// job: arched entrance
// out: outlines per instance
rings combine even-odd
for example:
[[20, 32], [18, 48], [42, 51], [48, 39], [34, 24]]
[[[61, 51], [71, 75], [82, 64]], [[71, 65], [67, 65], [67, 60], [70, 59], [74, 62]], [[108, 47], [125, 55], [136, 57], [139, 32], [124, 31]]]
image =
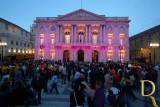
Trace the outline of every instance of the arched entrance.
[[84, 51], [83, 50], [79, 50], [78, 53], [78, 60], [79, 62], [83, 62], [84, 60]]
[[92, 62], [98, 62], [98, 51], [97, 50], [93, 50], [92, 53]]
[[65, 50], [63, 53], [63, 62], [68, 62], [69, 60], [69, 53], [70, 55], [69, 50]]

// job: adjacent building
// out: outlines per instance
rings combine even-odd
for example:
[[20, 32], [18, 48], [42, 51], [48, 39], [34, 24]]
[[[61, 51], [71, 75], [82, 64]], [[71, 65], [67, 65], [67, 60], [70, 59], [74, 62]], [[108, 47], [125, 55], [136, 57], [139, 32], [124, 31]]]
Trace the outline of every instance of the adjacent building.
[[104, 15], [98, 15], [94, 13], [81, 9], [78, 10], [65, 15], [60, 15], [57, 17], [37, 17], [35, 21], [36, 24], [35, 29], [36, 36], [35, 41], [35, 58], [36, 60], [43, 59], [56, 60], [60, 60], [65, 62], [70, 61], [83, 61], [88, 62], [88, 61], [92, 62], [93, 61], [100, 62], [104, 62], [108, 60], [118, 61], [119, 60], [124, 61], [128, 61], [129, 59], [129, 24], [130, 20], [126, 17], [107, 17]]
[[[27, 31], [15, 24], [4, 19], [0, 18], [0, 43], [2, 43], [6, 42], [7, 44], [7, 46], [3, 48], [3, 56], [15, 56], [16, 58], [16, 55], [31, 54], [35, 52], [33, 52], [34, 46], [34, 41], [32, 40], [30, 32]], [[0, 48], [0, 57], [2, 57], [2, 48]]]
[[[150, 60], [148, 61], [153, 63], [154, 59], [154, 48], [149, 45], [152, 43], [156, 43], [160, 44], [160, 25], [156, 26], [140, 33], [133, 36], [129, 38], [130, 44], [130, 59], [139, 58], [139, 57], [143, 57], [147, 59], [148, 59]], [[155, 63], [158, 64], [160, 63], [160, 48], [158, 47], [156, 47], [155, 52]]]

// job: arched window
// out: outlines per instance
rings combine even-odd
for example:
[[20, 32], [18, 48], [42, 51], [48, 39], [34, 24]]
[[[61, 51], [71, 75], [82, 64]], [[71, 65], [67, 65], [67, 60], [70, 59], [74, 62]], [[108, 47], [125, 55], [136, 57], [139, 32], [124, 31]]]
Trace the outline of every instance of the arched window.
[[79, 39], [79, 43], [83, 43], [84, 41], [84, 30], [82, 29], [81, 28], [78, 32]]
[[70, 41], [71, 37], [70, 39], [71, 35], [70, 30], [65, 30], [64, 34], [65, 36], [65, 43], [70, 43]]
[[97, 43], [98, 39], [98, 30], [93, 30], [92, 33], [92, 43]]

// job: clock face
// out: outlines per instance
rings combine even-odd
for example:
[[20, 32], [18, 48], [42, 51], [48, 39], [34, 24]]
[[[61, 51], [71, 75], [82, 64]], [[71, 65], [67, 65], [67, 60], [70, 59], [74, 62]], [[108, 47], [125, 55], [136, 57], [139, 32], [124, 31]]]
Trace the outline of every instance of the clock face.
[[51, 28], [52, 31], [56, 30], [54, 29], [56, 28]]

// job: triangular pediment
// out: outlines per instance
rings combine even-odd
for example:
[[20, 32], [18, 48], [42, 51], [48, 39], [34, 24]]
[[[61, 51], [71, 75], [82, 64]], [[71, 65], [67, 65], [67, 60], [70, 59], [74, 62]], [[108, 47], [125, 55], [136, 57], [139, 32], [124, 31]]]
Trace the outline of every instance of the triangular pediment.
[[102, 20], [103, 19], [104, 21], [105, 17], [103, 16], [101, 16], [90, 12], [82, 9], [80, 9], [78, 10], [65, 15], [59, 17], [58, 19], [97, 19]]

